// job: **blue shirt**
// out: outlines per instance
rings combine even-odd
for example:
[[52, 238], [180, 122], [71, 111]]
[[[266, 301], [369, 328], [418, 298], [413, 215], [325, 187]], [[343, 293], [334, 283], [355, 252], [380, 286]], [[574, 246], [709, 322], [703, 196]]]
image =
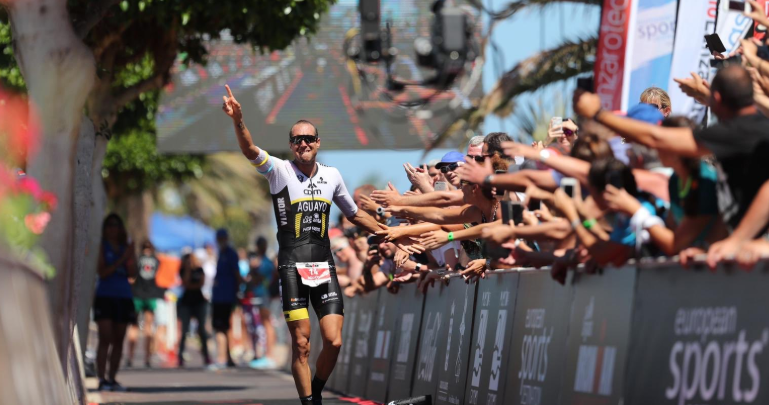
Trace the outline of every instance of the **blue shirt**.
[[[611, 241], [627, 246], [634, 247], [636, 246], [636, 233], [630, 226], [630, 220], [631, 218], [623, 214], [616, 214], [611, 221], [611, 225], [613, 229], [609, 236]], [[656, 211], [655, 207], [647, 201], [639, 201], [643, 207], [647, 209], [653, 216]]]
[[[715, 169], [710, 165], [705, 162], [701, 162], [700, 167], [700, 179], [697, 185], [691, 183], [689, 192], [697, 192], [697, 215], [718, 215], [717, 193], [716, 189], [717, 181], [717, 174]], [[679, 183], [679, 179], [678, 175], [674, 173], [669, 180], [670, 209], [676, 224], [679, 224], [685, 216], [683, 205], [683, 200], [680, 196]]]
[[267, 256], [261, 257], [261, 263], [259, 267], [255, 269], [255, 272], [263, 277], [262, 283], [254, 286], [253, 291], [255, 297], [268, 297], [268, 288], [271, 282], [275, 268], [273, 261], [268, 258]]
[[[132, 299], [133, 297], [131, 286], [128, 280], [127, 269], [124, 263], [111, 274], [106, 277], [97, 279], [97, 283], [95, 296], [100, 297], [125, 298]], [[107, 241], [103, 240], [102, 245], [103, 253], [106, 265], [110, 266], [121, 258], [125, 251], [126, 247], [120, 247], [116, 252]]]
[[239, 258], [237, 253], [232, 247], [228, 246], [219, 252], [217, 267], [212, 294], [212, 303], [236, 303], [238, 283], [236, 275], [239, 271]]

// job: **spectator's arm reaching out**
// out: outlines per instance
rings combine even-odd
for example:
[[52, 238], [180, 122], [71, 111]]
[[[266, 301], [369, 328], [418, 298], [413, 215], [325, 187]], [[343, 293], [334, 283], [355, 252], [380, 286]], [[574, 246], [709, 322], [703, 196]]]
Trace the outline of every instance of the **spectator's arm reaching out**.
[[397, 192], [390, 190], [374, 190], [371, 195], [372, 199], [384, 207], [393, 206], [438, 207], [445, 207], [462, 205], [463, 201], [463, 195], [461, 190], [443, 191], [431, 192], [423, 194], [408, 196], [400, 196]]
[[715, 268], [719, 261], [736, 255], [744, 244], [757, 237], [759, 232], [769, 223], [769, 180], [762, 185], [762, 186], [738, 226], [729, 237], [721, 241], [715, 243], [709, 248], [707, 261], [710, 267]]
[[711, 153], [708, 149], [696, 142], [692, 131], [688, 128], [669, 128], [656, 126], [639, 121], [615, 115], [602, 109], [599, 95], [579, 90], [575, 90], [573, 104], [575, 112], [584, 117], [592, 118], [629, 140], [655, 149], [666, 151], [685, 157], [702, 157]]
[[465, 223], [480, 222], [480, 210], [471, 205], [465, 205], [460, 207], [439, 210], [431, 207], [390, 207], [386, 210], [397, 217], [404, 217], [433, 223], [443, 225]]
[[[450, 232], [446, 232], [442, 230], [435, 230], [427, 232], [421, 235], [420, 242], [427, 250], [437, 249], [445, 245], [451, 241], [458, 241], [478, 239], [482, 236], [483, 230], [501, 224], [501, 220], [496, 220], [498, 221], [482, 224], [458, 231]], [[449, 240], [449, 233], [453, 237]]]

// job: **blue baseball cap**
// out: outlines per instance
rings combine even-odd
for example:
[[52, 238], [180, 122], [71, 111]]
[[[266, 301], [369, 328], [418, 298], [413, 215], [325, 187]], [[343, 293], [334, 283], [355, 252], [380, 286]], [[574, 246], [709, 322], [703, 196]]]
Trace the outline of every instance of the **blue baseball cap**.
[[228, 238], [228, 232], [226, 229], [222, 228], [221, 228], [216, 231], [216, 239], [221, 239]]
[[455, 151], [450, 151], [443, 156], [440, 162], [435, 165], [436, 168], [441, 168], [442, 166], [446, 166], [453, 163], [461, 162], [465, 162], [465, 156], [461, 152]]
[[629, 109], [627, 113], [627, 117], [633, 119], [648, 123], [654, 125], [660, 125], [661, 121], [664, 119], [664, 115], [658, 110], [657, 106], [650, 104], [644, 103], [640, 103]]

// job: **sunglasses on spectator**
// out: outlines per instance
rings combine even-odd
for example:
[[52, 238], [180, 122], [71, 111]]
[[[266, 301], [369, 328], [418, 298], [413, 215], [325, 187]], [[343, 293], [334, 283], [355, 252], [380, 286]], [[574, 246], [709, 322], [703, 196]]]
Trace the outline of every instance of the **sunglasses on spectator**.
[[299, 145], [303, 142], [310, 144], [317, 142], [318, 138], [318, 136], [312, 135], [297, 135], [290, 138], [289, 142], [295, 145]]
[[338, 248], [333, 250], [332, 251], [333, 254], [337, 254], [345, 248], [343, 247]]
[[440, 168], [440, 171], [445, 174], [451, 171], [453, 172], [461, 164], [457, 163], [451, 163], [450, 165], [444, 166]]
[[573, 131], [569, 129], [563, 129], [563, 135], [569, 137], [574, 136], [577, 134], [576, 131]]
[[475, 156], [467, 155], [465, 156], [469, 159], [467, 160], [474, 160], [479, 163], [483, 163], [485, 160], [487, 156], [488, 155], [479, 155]]

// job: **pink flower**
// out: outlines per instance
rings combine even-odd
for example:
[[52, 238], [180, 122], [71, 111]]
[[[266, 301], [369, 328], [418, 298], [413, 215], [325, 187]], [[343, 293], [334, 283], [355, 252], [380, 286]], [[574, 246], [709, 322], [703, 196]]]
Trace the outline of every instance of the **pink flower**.
[[55, 194], [47, 191], [43, 191], [40, 196], [39, 201], [43, 203], [47, 206], [47, 211], [53, 211], [56, 209], [58, 200]]
[[26, 176], [16, 181], [16, 191], [18, 192], [30, 194], [35, 200], [40, 200], [44, 192], [43, 191], [36, 179], [29, 176]]
[[7, 160], [12, 164], [18, 164], [26, 159], [38, 149], [38, 138], [39, 130], [38, 121], [34, 113], [31, 109], [27, 99], [0, 91], [0, 150], [5, 150], [4, 155]]
[[51, 214], [48, 212], [40, 212], [42, 213], [29, 214], [25, 216], [25, 224], [29, 230], [33, 233], [38, 235], [43, 233], [45, 229], [51, 218]]

